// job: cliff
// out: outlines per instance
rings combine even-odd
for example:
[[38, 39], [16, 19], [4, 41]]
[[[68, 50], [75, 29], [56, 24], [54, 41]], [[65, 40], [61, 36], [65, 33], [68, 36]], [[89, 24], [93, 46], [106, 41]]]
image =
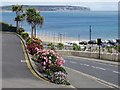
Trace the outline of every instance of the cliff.
[[[24, 10], [26, 10], [28, 8], [34, 8], [38, 10], [39, 11], [90, 11], [90, 8], [86, 7], [78, 6], [57, 6], [59, 5], [54, 6], [50, 6], [46, 5], [42, 6], [32, 5], [23, 5]], [[1, 6], [0, 9], [4, 11], [11, 11], [12, 10], [12, 6]]]

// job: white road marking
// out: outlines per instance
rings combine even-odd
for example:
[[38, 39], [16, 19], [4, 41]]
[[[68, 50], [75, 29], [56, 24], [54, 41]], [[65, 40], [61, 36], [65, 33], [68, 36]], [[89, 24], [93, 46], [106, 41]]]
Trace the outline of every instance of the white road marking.
[[111, 66], [118, 67], [118, 65], [113, 65], [106, 63], [107, 64], [98, 62], [94, 62], [92, 63], [98, 64]]
[[76, 64], [77, 62], [70, 61], [70, 63], [72, 63]]
[[92, 68], [97, 68], [94, 66], [92, 66]]
[[115, 73], [119, 74], [120, 72], [116, 71], [112, 71]]
[[114, 87], [119, 88], [120, 88], [119, 86], [112, 83], [106, 81], [98, 78], [94, 76], [92, 76], [88, 74], [78, 71], [74, 69], [73, 69], [63, 66], [67, 69], [72, 70], [80, 74], [81, 75], [83, 75], [89, 78], [91, 78], [102, 84], [111, 88], [116, 88]]
[[106, 69], [98, 67], [92, 66], [92, 68], [101, 69], [99, 70], [104, 70], [105, 72]]
[[88, 67], [89, 66], [91, 65], [80, 63], [80, 65], [83, 65]]
[[91, 65], [85, 64], [84, 65], [84, 66], [88, 66], [87, 67]]
[[22, 63], [26, 63], [26, 60], [21, 60]]
[[80, 65], [85, 65], [81, 63], [80, 63]]
[[68, 56], [66, 57], [70, 57], [74, 59], [74, 58], [77, 59], [83, 59], [87, 61], [93, 61], [93, 63], [96, 63], [106, 65], [117, 67], [118, 67], [119, 63], [110, 63], [113, 61], [107, 61], [106, 63], [106, 59], [104, 62], [104, 60], [100, 60], [92, 58], [79, 57], [73, 56]]

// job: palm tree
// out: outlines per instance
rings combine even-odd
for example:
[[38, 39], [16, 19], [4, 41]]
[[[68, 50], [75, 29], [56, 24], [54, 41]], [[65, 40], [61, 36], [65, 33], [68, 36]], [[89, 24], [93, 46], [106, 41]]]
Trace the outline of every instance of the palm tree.
[[31, 39], [33, 36], [33, 32], [35, 27], [34, 24], [33, 20], [36, 12], [37, 11], [33, 8], [28, 8], [26, 11], [26, 19], [29, 24], [30, 24], [32, 29], [31, 34]]
[[16, 17], [15, 19], [16, 23], [16, 27], [18, 31], [19, 22], [20, 16], [19, 16], [21, 11], [22, 13], [23, 11], [23, 6], [21, 5], [12, 5], [12, 11], [15, 12], [16, 12]]
[[19, 23], [21, 23], [21, 29], [22, 27], [22, 23], [25, 19], [25, 16], [27, 15], [23, 14], [21, 16], [20, 14], [20, 19]]
[[31, 33], [31, 37], [32, 39], [34, 35], [36, 38], [36, 26], [38, 26], [42, 27], [44, 19], [43, 18], [39, 13], [40, 12], [38, 12], [33, 8], [28, 8], [26, 12], [26, 15], [27, 19], [26, 17], [27, 22], [31, 25], [32, 29]]
[[43, 15], [42, 17], [39, 13], [36, 13], [34, 21], [35, 26], [34, 33], [35, 38], [36, 36], [36, 25], [38, 27], [39, 25], [41, 29], [44, 21]]

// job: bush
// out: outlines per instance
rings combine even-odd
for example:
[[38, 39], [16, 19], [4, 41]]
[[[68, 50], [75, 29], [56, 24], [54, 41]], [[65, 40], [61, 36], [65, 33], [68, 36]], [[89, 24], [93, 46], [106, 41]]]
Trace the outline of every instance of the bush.
[[120, 52], [120, 46], [117, 46], [117, 50], [119, 54]]
[[21, 33], [26, 31], [22, 28], [18, 28], [17, 32], [19, 35], [23, 34]]
[[80, 51], [81, 50], [80, 46], [79, 46], [75, 43], [73, 43], [73, 50]]
[[29, 38], [26, 42], [27, 46], [28, 45], [33, 43], [33, 39]]
[[37, 49], [43, 49], [43, 46], [37, 45], [39, 44], [32, 43], [30, 44], [28, 44], [27, 47], [28, 50], [31, 55], [33, 55], [37, 53]]
[[30, 54], [32, 55], [36, 54], [38, 49], [42, 50], [43, 48], [43, 44], [41, 40], [36, 38], [32, 38], [34, 39], [30, 38], [26, 41], [27, 45], [27, 48]]
[[63, 72], [67, 74], [66, 70], [62, 67], [55, 65], [50, 65], [50, 70], [54, 72], [59, 72], [59, 71]]
[[58, 43], [57, 47], [60, 51], [61, 50], [64, 48], [64, 44], [62, 43]]
[[39, 45], [43, 46], [43, 43], [40, 39], [33, 37], [32, 41], [33, 39], [33, 43], [35, 43]]
[[22, 38], [26, 40], [29, 36], [30, 35], [26, 32], [22, 32], [21, 34]]
[[[37, 38], [33, 37], [32, 40], [30, 37], [27, 41], [27, 48], [30, 54], [33, 55], [32, 59], [35, 63], [36, 67], [37, 65], [37, 70], [46, 78], [51, 82], [58, 84], [62, 84], [69, 85], [71, 84], [67, 81], [67, 74], [66, 70], [61, 66], [65, 63], [61, 55], [59, 55], [57, 51], [49, 49], [50, 50], [47, 50], [43, 49], [43, 44], [41, 40]], [[53, 44], [51, 43], [49, 44], [47, 45], [49, 46], [53, 46]]]
[[1, 31], [14, 32], [16, 32], [16, 27], [4, 22], [0, 22], [0, 28], [1, 26], [0, 31]]
[[50, 43], [46, 46], [48, 46], [48, 49], [54, 50], [55, 49], [55, 45], [54, 47], [53, 43]]
[[114, 47], [110, 46], [106, 46], [107, 52], [112, 53], [112, 48]]
[[[47, 69], [48, 69], [49, 65], [55, 64], [56, 65], [60, 66], [64, 64], [64, 60], [63, 59], [59, 54], [52, 50], [41, 50], [41, 49], [36, 53], [36, 57], [34, 61], [35, 61], [42, 64], [44, 63], [46, 67], [44, 68]], [[43, 64], [43, 66], [44, 66], [44, 65]]]
[[57, 84], [61, 84], [70, 85], [69, 81], [68, 83], [66, 76], [67, 78], [67, 74], [66, 70], [61, 66], [64, 64], [64, 60], [63, 59], [56, 51], [50, 50], [38, 50], [38, 51], [35, 55], [32, 60], [38, 63], [42, 66], [40, 69], [41, 71], [39, 72], [42, 72], [44, 76], [50, 80], [52, 82]]
[[120, 46], [114, 46], [114, 49], [117, 50], [118, 53], [120, 53]]

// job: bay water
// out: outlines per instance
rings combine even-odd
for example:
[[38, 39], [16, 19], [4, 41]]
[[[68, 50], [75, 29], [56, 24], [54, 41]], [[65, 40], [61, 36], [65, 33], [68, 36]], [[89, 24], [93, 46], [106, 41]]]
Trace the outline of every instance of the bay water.
[[[116, 11], [84, 11], [80, 12], [76, 11], [62, 12], [59, 11], [55, 12], [51, 11], [49, 12], [43, 12], [39, 13], [43, 16], [44, 16], [44, 23], [42, 28], [37, 27], [37, 34], [42, 35], [44, 34], [48, 36], [51, 35], [56, 35], [61, 34], [66, 37], [78, 38], [78, 35], [80, 39], [90, 40], [89, 39], [89, 29], [91, 24], [91, 33], [92, 39], [102, 38], [100, 39], [104, 40], [113, 39], [117, 39], [118, 37], [118, 12]], [[15, 16], [15, 12], [1, 12], [0, 15], [2, 15], [2, 21], [10, 24], [14, 25], [16, 24], [14, 20]], [[23, 21], [21, 26], [28, 32], [30, 33], [31, 31], [31, 26], [25, 21]]]

